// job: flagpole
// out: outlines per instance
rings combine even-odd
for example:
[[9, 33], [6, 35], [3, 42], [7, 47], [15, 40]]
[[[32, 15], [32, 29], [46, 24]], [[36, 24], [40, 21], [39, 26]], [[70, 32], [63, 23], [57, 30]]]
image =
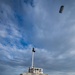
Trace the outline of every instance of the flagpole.
[[34, 53], [35, 51], [33, 47], [32, 52], [32, 69], [34, 66]]

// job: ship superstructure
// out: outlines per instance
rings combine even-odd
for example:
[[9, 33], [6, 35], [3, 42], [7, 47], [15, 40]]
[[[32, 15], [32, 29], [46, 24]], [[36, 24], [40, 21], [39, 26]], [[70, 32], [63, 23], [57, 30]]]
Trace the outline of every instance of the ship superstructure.
[[44, 74], [43, 71], [43, 69], [42, 68], [38, 68], [34, 67], [34, 55], [35, 51], [33, 47], [32, 52], [32, 66], [30, 67], [29, 68], [27, 73], [19, 74], [21, 75], [47, 75], [49, 74]]

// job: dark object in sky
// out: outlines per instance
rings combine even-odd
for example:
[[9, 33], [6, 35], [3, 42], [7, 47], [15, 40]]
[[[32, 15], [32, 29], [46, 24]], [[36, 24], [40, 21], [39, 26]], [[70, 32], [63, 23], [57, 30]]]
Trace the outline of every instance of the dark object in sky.
[[34, 48], [33, 47], [32, 52], [35, 52]]
[[62, 13], [64, 8], [63, 4], [60, 8], [59, 13]]

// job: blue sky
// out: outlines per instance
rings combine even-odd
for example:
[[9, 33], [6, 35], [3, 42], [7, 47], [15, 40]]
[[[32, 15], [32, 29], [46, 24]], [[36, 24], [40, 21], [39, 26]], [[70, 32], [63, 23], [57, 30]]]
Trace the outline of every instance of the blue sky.
[[[35, 67], [39, 67], [44, 69], [44, 73], [46, 73], [50, 75], [75, 75], [75, 13], [75, 0], [0, 0], [0, 75], [18, 75], [21, 73], [27, 72], [28, 67], [32, 66], [31, 65], [31, 51], [33, 47], [34, 47], [36, 51], [35, 56]], [[59, 13], [59, 10], [61, 5], [64, 5], [64, 8], [63, 13]]]

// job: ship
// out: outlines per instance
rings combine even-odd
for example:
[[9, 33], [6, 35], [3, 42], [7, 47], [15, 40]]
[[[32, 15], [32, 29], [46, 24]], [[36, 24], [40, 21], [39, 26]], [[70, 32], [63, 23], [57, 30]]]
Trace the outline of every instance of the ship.
[[20, 74], [21, 75], [47, 75], [49, 74], [44, 74], [43, 72], [43, 68], [38, 68], [34, 67], [34, 55], [35, 51], [33, 47], [32, 52], [32, 65], [33, 66], [29, 67], [28, 72]]

